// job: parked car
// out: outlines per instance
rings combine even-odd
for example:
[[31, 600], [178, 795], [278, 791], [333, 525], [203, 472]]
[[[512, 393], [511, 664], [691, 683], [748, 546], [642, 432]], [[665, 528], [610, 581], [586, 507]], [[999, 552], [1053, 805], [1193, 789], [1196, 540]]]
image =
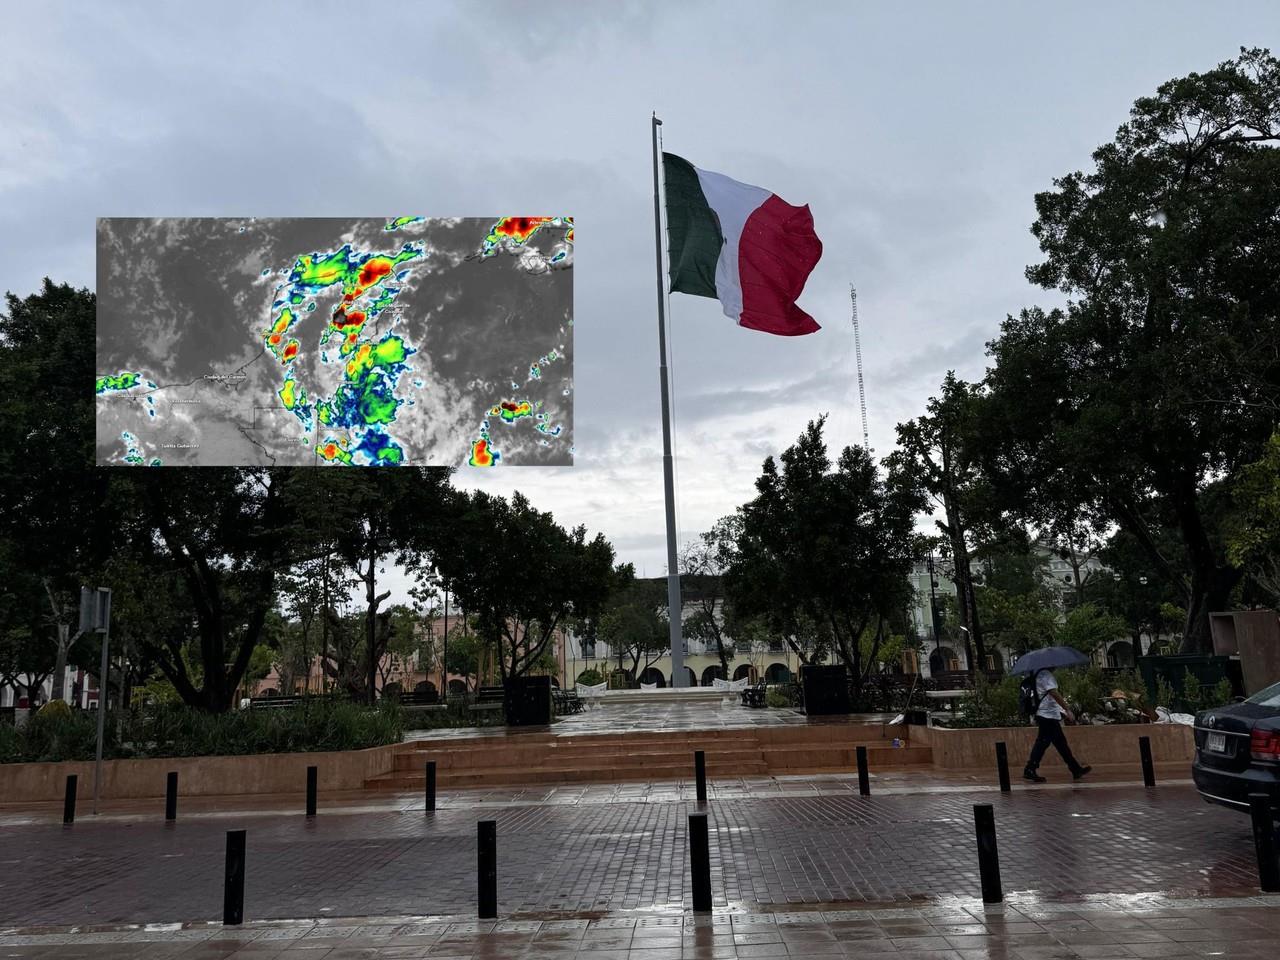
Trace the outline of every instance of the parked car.
[[1206, 801], [1244, 811], [1249, 809], [1249, 793], [1262, 793], [1269, 796], [1274, 818], [1280, 822], [1280, 682], [1242, 701], [1201, 712], [1196, 715], [1194, 733], [1196, 749], [1192, 772], [1197, 790]]

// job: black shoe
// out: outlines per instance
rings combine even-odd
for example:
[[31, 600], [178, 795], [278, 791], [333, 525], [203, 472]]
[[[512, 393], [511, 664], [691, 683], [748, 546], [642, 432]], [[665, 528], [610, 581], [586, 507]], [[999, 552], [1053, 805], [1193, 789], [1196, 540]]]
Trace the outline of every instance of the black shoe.
[[1047, 782], [1046, 778], [1039, 775], [1033, 770], [1028, 769], [1024, 770], [1023, 777], [1026, 780], [1037, 783], [1043, 783]]
[[1091, 766], [1086, 765], [1081, 767], [1075, 772], [1073, 774], [1073, 778], [1075, 781], [1079, 781], [1091, 771]]

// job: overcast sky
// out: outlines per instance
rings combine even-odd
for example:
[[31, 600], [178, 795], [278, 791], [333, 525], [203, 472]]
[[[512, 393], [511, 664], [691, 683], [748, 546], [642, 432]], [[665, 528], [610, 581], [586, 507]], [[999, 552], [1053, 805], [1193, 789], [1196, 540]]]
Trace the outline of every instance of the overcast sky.
[[879, 457], [892, 448], [895, 424], [918, 414], [949, 368], [972, 380], [985, 369], [984, 346], [1007, 313], [1051, 297], [1025, 283], [1023, 267], [1035, 259], [1033, 195], [1061, 174], [1087, 166], [1092, 149], [1111, 138], [1133, 101], [1169, 78], [1204, 69], [1278, 36], [1280, 6], [1273, 2], [993, 3], [680, 2], [405, 2], [363, 6], [334, 2], [0, 2], [6, 38], [0, 65], [0, 290], [33, 293], [43, 277], [93, 286], [95, 217], [106, 216], [571, 215], [575, 217], [575, 468], [459, 471], [457, 483], [524, 493], [563, 522], [605, 532], [623, 558], [651, 577], [665, 572], [649, 125], [656, 109], [670, 153], [810, 206], [825, 250], [800, 302], [825, 329], [793, 340], [736, 328], [709, 299], [672, 296], [680, 538], [687, 540], [751, 496], [762, 458], [792, 442], [809, 418], [828, 412], [831, 438], [840, 444], [861, 440], [847, 285], [858, 284], [871, 445]]

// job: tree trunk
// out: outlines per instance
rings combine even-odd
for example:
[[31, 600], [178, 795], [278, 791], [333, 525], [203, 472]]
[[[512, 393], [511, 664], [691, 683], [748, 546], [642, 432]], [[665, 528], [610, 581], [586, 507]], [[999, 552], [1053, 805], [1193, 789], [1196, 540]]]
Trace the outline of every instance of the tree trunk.
[[59, 633], [52, 684], [51, 700], [64, 700], [65, 674], [70, 643], [69, 638], [70, 628], [68, 623], [57, 623]]
[[1193, 568], [1191, 593], [1188, 599], [1187, 617], [1180, 649], [1182, 654], [1211, 653], [1213, 648], [1209, 617], [1209, 613], [1229, 610], [1230, 596], [1241, 577], [1242, 571], [1229, 567], [1215, 567], [1205, 573]]
[[1212, 645], [1208, 614], [1226, 609], [1232, 591], [1242, 577], [1242, 571], [1229, 566], [1219, 565], [1201, 518], [1197, 501], [1195, 478], [1183, 473], [1178, 477], [1175, 485], [1174, 508], [1187, 550], [1191, 572], [1186, 621], [1181, 647], [1181, 653], [1210, 653]]

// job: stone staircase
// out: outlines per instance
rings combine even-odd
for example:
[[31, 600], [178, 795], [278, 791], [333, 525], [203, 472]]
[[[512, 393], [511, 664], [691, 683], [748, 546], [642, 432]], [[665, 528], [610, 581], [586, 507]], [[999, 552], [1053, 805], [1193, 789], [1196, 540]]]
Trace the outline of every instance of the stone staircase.
[[[708, 778], [751, 777], [856, 771], [856, 747], [866, 746], [871, 771], [931, 765], [932, 748], [906, 742], [906, 727], [877, 724], [816, 724], [735, 729], [657, 731], [561, 736], [543, 732], [466, 738], [446, 737], [405, 742], [394, 754], [392, 771], [363, 781], [366, 789], [416, 791], [424, 788], [426, 761], [436, 762], [438, 788], [451, 788], [683, 780], [693, 778], [695, 750], [705, 750]], [[894, 748], [893, 738], [900, 738], [901, 746]]]

